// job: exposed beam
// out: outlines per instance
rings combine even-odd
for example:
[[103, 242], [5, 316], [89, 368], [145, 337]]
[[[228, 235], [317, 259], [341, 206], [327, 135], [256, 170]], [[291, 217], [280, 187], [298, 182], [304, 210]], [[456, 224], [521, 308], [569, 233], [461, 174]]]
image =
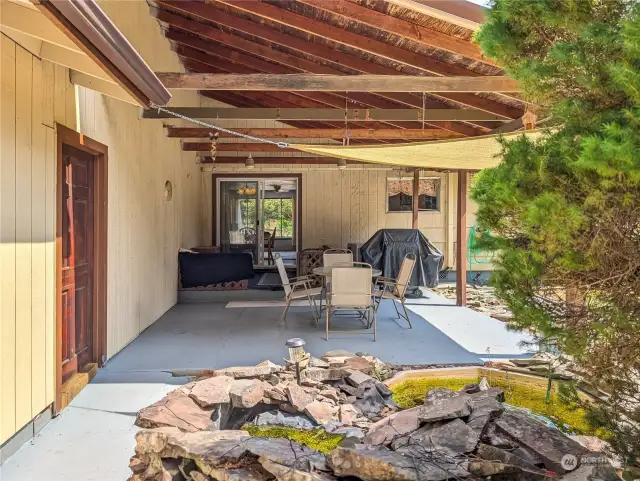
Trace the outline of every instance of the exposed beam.
[[[328, 157], [252, 157], [256, 165], [260, 164], [267, 165], [291, 164], [300, 165], [336, 165], [339, 159]], [[245, 157], [226, 157], [216, 156], [213, 162], [211, 157], [201, 157], [201, 163], [205, 164], [209, 164], [213, 163], [218, 164], [245, 164]], [[347, 160], [347, 164], [356, 164], [360, 165], [363, 163], [357, 161]]]
[[[349, 128], [346, 133], [350, 139], [402, 139], [433, 140], [463, 137], [461, 135], [438, 129], [357, 129]], [[235, 128], [234, 131], [244, 134], [262, 138], [274, 139], [339, 138], [345, 136], [345, 129], [316, 129], [308, 128], [304, 129], [290, 128]], [[215, 133], [215, 129], [167, 126], [167, 137], [178, 138], [208, 138], [211, 133]], [[222, 132], [217, 136], [221, 138], [235, 138], [236, 136]]]
[[70, 73], [70, 80], [72, 84], [84, 87], [93, 90], [110, 97], [138, 106], [141, 104], [126, 92], [123, 88], [116, 84], [96, 77], [72, 70]]
[[[503, 120], [494, 115], [473, 109], [433, 109], [424, 111], [417, 109], [351, 109], [325, 108], [233, 108], [229, 109], [210, 107], [172, 107], [171, 111], [193, 118], [261, 120], [300, 120], [323, 121], [345, 121], [345, 116], [348, 121], [421, 121], [423, 117], [425, 121], [444, 121]], [[152, 109], [143, 110], [142, 117], [149, 119], [174, 118], [172, 115]]]
[[440, 32], [436, 30], [389, 15], [363, 6], [350, 0], [297, 0], [297, 1], [348, 19], [357, 21], [370, 26], [399, 36], [429, 47], [448, 51], [457, 55], [462, 55], [471, 59], [496, 66], [496, 63], [484, 56], [478, 46], [469, 41]]
[[248, 74], [244, 75], [228, 74], [210, 74], [167, 72], [155, 73], [168, 89], [191, 90], [205, 89], [212, 90], [309, 91], [406, 92], [463, 92], [467, 93], [486, 92], [520, 92], [517, 81], [504, 76], [467, 77], [436, 77], [397, 75], [371, 75], [367, 74], [354, 76], [346, 75], [302, 74]]
[[490, 131], [491, 134], [496, 134], [514, 132], [524, 128], [523, 118], [519, 118], [508, 122], [507, 122], [500, 126]]
[[345, 29], [333, 26], [315, 19], [307, 17], [274, 5], [255, 0], [244, 0], [239, 2], [231, 0], [214, 0], [218, 3], [237, 9], [273, 22], [300, 30], [306, 33], [372, 54], [389, 60], [418, 68], [436, 75], [470, 75], [466, 68], [455, 65], [383, 42], [357, 34]]
[[[392, 67], [369, 61], [358, 56], [339, 51], [317, 42], [310, 42], [305, 39], [283, 33], [269, 26], [232, 15], [210, 5], [199, 2], [156, 0], [157, 4], [174, 11], [183, 12], [252, 36], [270, 44], [264, 46], [257, 42], [249, 41], [236, 35], [228, 34], [223, 40], [218, 33], [222, 30], [211, 25], [191, 20], [164, 10], [156, 10], [155, 13], [160, 21], [168, 23], [181, 29], [198, 35], [261, 56], [270, 50], [274, 56], [279, 51], [271, 48], [271, 44], [279, 45], [291, 50], [318, 58], [335, 66], [330, 68], [335, 72], [346, 69], [352, 73], [364, 73], [386, 75], [395, 75], [398, 71]], [[477, 108], [509, 118], [514, 118], [522, 115], [522, 109], [517, 108], [475, 95], [463, 94], [443, 94], [436, 97]], [[291, 55], [293, 59], [297, 58], [302, 62], [307, 62], [327, 69], [328, 65], [322, 65]], [[244, 41], [243, 45], [229, 43], [228, 37]], [[252, 51], [251, 45], [257, 46], [262, 52]], [[271, 59], [286, 64], [281, 57]], [[308, 70], [315, 73], [331, 73], [323, 71]], [[386, 94], [389, 98], [398, 94]], [[305, 66], [300, 70], [307, 70]]]
[[458, 170], [457, 204], [456, 231], [456, 297], [458, 306], [462, 306], [466, 305], [467, 261], [467, 196], [468, 174], [467, 170]]
[[217, 152], [295, 152], [296, 150], [292, 148], [281, 148], [273, 144], [257, 143], [223, 143], [201, 142], [182, 142], [182, 150], [185, 151], [199, 152], [208, 151], [213, 149]]
[[117, 84], [92, 60], [87, 56], [81, 53], [71, 51], [44, 41], [40, 53], [40, 58], [45, 59], [52, 62], [91, 76], [99, 78], [116, 86]]
[[415, 168], [413, 177], [412, 202], [412, 229], [419, 229], [419, 198], [420, 176], [420, 170]]

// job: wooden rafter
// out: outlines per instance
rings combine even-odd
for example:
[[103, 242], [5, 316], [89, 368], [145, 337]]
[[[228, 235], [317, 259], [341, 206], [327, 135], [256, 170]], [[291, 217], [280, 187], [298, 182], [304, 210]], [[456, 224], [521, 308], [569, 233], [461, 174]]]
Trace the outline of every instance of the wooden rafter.
[[[346, 119], [350, 121], [392, 121], [396, 122], [409, 121], [420, 121], [423, 116], [426, 121], [437, 120], [449, 121], [484, 120], [499, 120], [485, 112], [469, 109], [450, 110], [432, 109], [423, 111], [419, 109], [349, 109], [325, 108], [234, 108], [230, 109], [210, 107], [172, 107], [173, 111], [192, 118], [242, 119], [247, 120], [300, 120], [323, 121], [338, 121]], [[151, 119], [172, 118], [170, 114], [152, 109], [143, 112], [143, 118]]]
[[[336, 165], [338, 161], [337, 159], [329, 157], [252, 157], [255, 164], [272, 165], [292, 164], [303, 165]], [[246, 159], [245, 157], [237, 157], [239, 156], [229, 157], [216, 155], [215, 159], [211, 157], [201, 157], [201, 163], [205, 164], [209, 163], [222, 164], [244, 164]], [[362, 164], [361, 162], [346, 160], [347, 164]]]
[[[238, 32], [256, 37], [263, 41], [312, 56], [334, 64], [334, 72], [338, 67], [345, 68], [354, 73], [367, 73], [385, 75], [398, 73], [395, 69], [378, 63], [368, 61], [357, 56], [338, 51], [320, 43], [310, 42], [304, 39], [285, 34], [264, 24], [254, 22], [232, 15], [210, 5], [198, 2], [157, 0], [157, 4], [174, 11], [183, 12], [226, 27]], [[522, 109], [503, 104], [493, 100], [473, 95], [461, 94], [443, 94], [438, 97], [491, 112], [509, 118], [514, 118], [522, 115]], [[195, 34], [223, 43], [227, 43], [229, 39], [223, 40], [215, 32], [222, 32], [218, 28], [182, 17], [163, 10], [155, 11], [159, 20]], [[253, 53], [247, 46], [251, 44], [260, 45], [255, 42], [247, 42], [244, 46], [232, 45], [233, 47]], [[227, 34], [229, 38], [242, 38], [235, 35]], [[265, 50], [273, 50], [267, 46], [259, 47]], [[310, 63], [322, 67], [321, 64]], [[279, 62], [283, 59], [275, 59]]]
[[349, 0], [297, 0], [297, 1], [348, 19], [357, 21], [361, 23], [399, 36], [429, 47], [445, 50], [458, 55], [463, 55], [468, 58], [492, 65], [496, 65], [493, 61], [484, 56], [478, 46], [460, 38], [445, 34], [436, 30], [367, 8]]
[[[313, 73], [341, 73], [340, 70], [309, 61], [254, 42], [247, 41], [243, 38], [163, 10], [153, 10], [160, 21], [165, 22], [197, 36], [189, 35], [171, 28], [164, 33], [167, 38], [181, 45], [189, 46], [199, 50], [206, 54], [224, 58], [233, 62], [256, 67], [257, 70], [269, 72], [275, 66], [280, 68], [280, 73], [288, 73], [300, 71], [307, 71]], [[401, 106], [422, 107], [422, 101], [413, 95], [406, 93], [388, 93], [384, 94], [358, 93], [351, 92], [348, 96], [349, 100], [355, 100], [368, 107], [383, 108], [396, 108]], [[480, 135], [486, 133], [487, 129], [456, 122], [432, 122], [426, 126], [441, 128], [468, 136]], [[425, 102], [425, 108], [451, 108], [447, 103], [427, 98]], [[504, 111], [496, 113], [504, 115]], [[210, 40], [217, 41], [212, 44]], [[226, 45], [233, 47], [228, 49]]]
[[[339, 138], [346, 135], [352, 139], [401, 139], [436, 140], [462, 137], [458, 134], [438, 129], [356, 129], [341, 129], [281, 128], [234, 128], [236, 132], [257, 137], [271, 139], [306, 139]], [[167, 126], [167, 136], [174, 138], [209, 138], [210, 134], [217, 131], [205, 128], [177, 127]], [[225, 133], [219, 133], [218, 138], [235, 138], [235, 136]]]
[[201, 89], [218, 90], [297, 91], [321, 91], [412, 92], [468, 93], [473, 92], [519, 92], [520, 88], [515, 80], [502, 76], [466, 77], [459, 76], [451, 77], [435, 77], [396, 75], [360, 75], [356, 76], [309, 74], [286, 74], [282, 75], [264, 74], [249, 74], [245, 75], [227, 74], [210, 74], [167, 72], [155, 73], [168, 89], [197, 90]]
[[295, 148], [282, 148], [273, 144], [257, 143], [223, 143], [201, 142], [182, 142], [182, 150], [185, 151], [204, 152], [212, 150], [212, 149], [218, 152], [296, 152]]

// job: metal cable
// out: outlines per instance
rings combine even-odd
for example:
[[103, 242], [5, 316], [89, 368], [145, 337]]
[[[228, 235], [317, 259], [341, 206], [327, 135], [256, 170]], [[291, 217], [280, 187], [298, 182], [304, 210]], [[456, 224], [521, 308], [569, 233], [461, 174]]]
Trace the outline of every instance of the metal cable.
[[160, 112], [164, 112], [174, 116], [197, 124], [209, 128], [235, 136], [268, 144], [272, 144], [284, 149], [289, 148], [290, 144], [283, 142], [278, 142], [253, 136], [246, 134], [244, 134], [228, 129], [211, 124], [195, 119], [183, 115], [160, 106], [152, 105], [152, 108]]

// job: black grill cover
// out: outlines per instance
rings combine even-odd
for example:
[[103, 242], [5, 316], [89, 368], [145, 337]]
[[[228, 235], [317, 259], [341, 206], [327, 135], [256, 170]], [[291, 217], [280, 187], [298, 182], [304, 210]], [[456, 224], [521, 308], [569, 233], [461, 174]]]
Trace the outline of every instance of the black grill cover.
[[404, 257], [410, 253], [414, 254], [417, 260], [410, 283], [411, 286], [434, 287], [438, 285], [439, 279], [438, 275], [444, 263], [444, 256], [418, 229], [383, 229], [376, 232], [360, 249], [362, 261], [371, 264], [373, 268], [381, 269], [385, 277], [397, 278]]

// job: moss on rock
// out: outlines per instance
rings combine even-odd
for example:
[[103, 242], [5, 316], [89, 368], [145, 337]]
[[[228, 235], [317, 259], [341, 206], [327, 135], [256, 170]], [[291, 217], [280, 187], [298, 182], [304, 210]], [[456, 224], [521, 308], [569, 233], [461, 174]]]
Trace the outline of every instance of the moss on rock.
[[301, 430], [287, 427], [271, 426], [257, 426], [248, 424], [243, 427], [251, 436], [271, 438], [285, 438], [321, 452], [327, 454], [337, 447], [344, 437], [343, 435], [326, 433], [323, 429], [311, 430]]
[[[552, 394], [550, 403], [546, 403], [546, 390], [529, 387], [514, 382], [510, 383], [493, 380], [490, 384], [494, 387], [499, 387], [504, 390], [506, 403], [516, 406], [530, 409], [533, 413], [542, 415], [552, 420], [562, 431], [583, 434], [603, 435], [592, 431], [585, 420], [585, 411], [571, 404], [564, 404], [554, 390]], [[423, 404], [426, 393], [431, 388], [440, 387], [458, 391], [467, 384], [479, 382], [478, 378], [425, 378], [405, 381], [391, 388], [394, 400], [401, 408], [408, 408]]]

